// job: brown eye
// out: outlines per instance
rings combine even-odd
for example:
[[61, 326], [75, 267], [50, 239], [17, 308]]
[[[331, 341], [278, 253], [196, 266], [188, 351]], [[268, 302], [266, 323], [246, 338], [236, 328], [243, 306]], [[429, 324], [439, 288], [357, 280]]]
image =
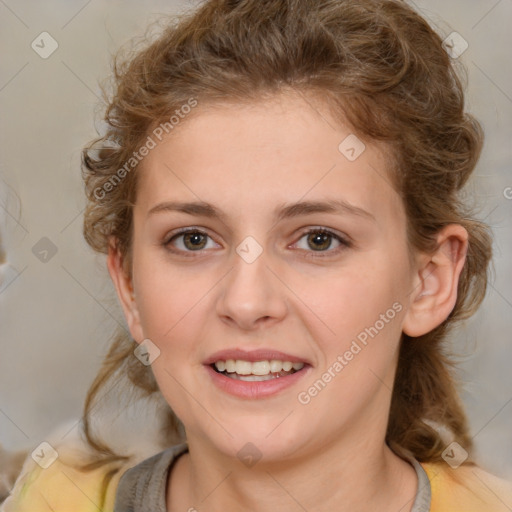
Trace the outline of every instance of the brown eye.
[[191, 250], [203, 249], [206, 243], [206, 238], [204, 234], [197, 232], [193, 232], [191, 233], [187, 233], [183, 235], [183, 240], [185, 247]]
[[351, 243], [332, 231], [322, 228], [313, 228], [304, 233], [296, 244], [297, 248], [304, 250], [308, 253], [307, 256], [323, 256], [323, 254], [314, 254], [317, 253], [325, 253], [326, 256], [335, 254], [346, 248], [351, 247]]
[[196, 229], [190, 229], [188, 230], [184, 230], [176, 234], [163, 243], [164, 246], [173, 252], [182, 253], [198, 252], [204, 249], [211, 248], [211, 246], [207, 247], [209, 239], [213, 245], [216, 245], [208, 234]]
[[324, 250], [328, 249], [331, 245], [332, 241], [332, 235], [324, 232], [313, 232], [307, 235], [307, 239], [309, 246], [315, 250]]

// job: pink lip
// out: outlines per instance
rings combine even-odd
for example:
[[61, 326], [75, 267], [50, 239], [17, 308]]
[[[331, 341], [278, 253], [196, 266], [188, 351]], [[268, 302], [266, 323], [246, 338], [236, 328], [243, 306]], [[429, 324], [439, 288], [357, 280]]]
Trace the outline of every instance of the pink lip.
[[[210, 365], [206, 364], [204, 367], [215, 385], [226, 393], [239, 398], [248, 399], [261, 399], [275, 395], [287, 388], [292, 386], [309, 373], [311, 369], [311, 365], [305, 365], [301, 370], [286, 376], [264, 381], [253, 382], [232, 379], [221, 373], [216, 372], [214, 368]], [[265, 360], [267, 357], [254, 360]], [[272, 359], [282, 359], [280, 356]], [[291, 360], [286, 356], [285, 360]]]
[[238, 349], [227, 349], [229, 350], [218, 351], [204, 361], [203, 364], [210, 365], [218, 361], [225, 361], [230, 359], [234, 360], [238, 359], [252, 362], [270, 360], [277, 360], [295, 362], [301, 362], [309, 364], [307, 360], [288, 354], [270, 349], [261, 349], [250, 351], [245, 351]]

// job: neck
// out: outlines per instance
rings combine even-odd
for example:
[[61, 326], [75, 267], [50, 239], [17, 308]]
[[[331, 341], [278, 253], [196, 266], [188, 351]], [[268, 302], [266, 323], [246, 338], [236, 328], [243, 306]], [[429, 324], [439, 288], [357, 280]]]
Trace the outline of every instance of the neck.
[[411, 510], [417, 488], [417, 479], [414, 469], [410, 464], [396, 456], [384, 443], [383, 439], [377, 437], [361, 439], [360, 434], [352, 436], [344, 435], [329, 444], [323, 444], [322, 449], [306, 450], [292, 460], [267, 462], [263, 459], [251, 467], [244, 466], [239, 460], [224, 456], [200, 439], [189, 438], [189, 453], [179, 458], [174, 467], [168, 495], [168, 507], [169, 511], [203, 509], [215, 512], [229, 510], [234, 512], [250, 510], [257, 512], [277, 509], [285, 511], [306, 510], [326, 511], [333, 510], [357, 512]]

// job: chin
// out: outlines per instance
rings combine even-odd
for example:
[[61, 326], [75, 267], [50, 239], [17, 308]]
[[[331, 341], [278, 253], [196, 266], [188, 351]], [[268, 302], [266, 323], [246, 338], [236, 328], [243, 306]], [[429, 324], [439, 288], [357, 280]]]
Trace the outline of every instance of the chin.
[[278, 419], [274, 418], [249, 417], [245, 420], [241, 420], [230, 422], [229, 432], [232, 436], [218, 428], [213, 432], [210, 422], [208, 430], [199, 436], [203, 441], [206, 437], [214, 449], [231, 458], [236, 458], [243, 462], [247, 458], [253, 461], [257, 459], [260, 462], [275, 462], [282, 461], [296, 455], [299, 447], [307, 444], [303, 427], [288, 425], [285, 414]]

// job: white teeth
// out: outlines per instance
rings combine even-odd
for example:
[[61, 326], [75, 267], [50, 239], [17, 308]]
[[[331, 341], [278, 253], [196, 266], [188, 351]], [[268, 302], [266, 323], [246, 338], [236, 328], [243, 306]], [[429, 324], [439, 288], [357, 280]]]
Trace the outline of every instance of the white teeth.
[[282, 370], [282, 361], [278, 360], [271, 360], [270, 363], [270, 372], [275, 373], [276, 373]]
[[292, 369], [293, 365], [293, 363], [288, 361], [284, 361], [283, 364], [283, 370], [286, 371], [290, 371]]
[[260, 361], [256, 362], [253, 362], [250, 374], [251, 373], [254, 375], [261, 376], [268, 375], [270, 372], [270, 363], [267, 361]]
[[249, 375], [239, 375], [236, 373], [232, 373], [234, 374], [228, 374], [229, 377], [235, 380], [250, 381], [250, 382], [271, 380], [277, 378], [273, 374], [263, 375], [265, 376]]
[[240, 375], [250, 375], [252, 372], [252, 363], [248, 361], [238, 360], [236, 360], [235, 367], [235, 372]]
[[[304, 363], [300, 362], [293, 363], [289, 361], [273, 360], [266, 360], [253, 362], [242, 360], [235, 360], [229, 359], [225, 361], [220, 360], [215, 363], [216, 369], [220, 372], [226, 372], [236, 378], [235, 376], [249, 376], [262, 377], [267, 376], [272, 379], [272, 374], [278, 374], [284, 372], [298, 371], [304, 367]], [[242, 380], [258, 380], [247, 377]]]

